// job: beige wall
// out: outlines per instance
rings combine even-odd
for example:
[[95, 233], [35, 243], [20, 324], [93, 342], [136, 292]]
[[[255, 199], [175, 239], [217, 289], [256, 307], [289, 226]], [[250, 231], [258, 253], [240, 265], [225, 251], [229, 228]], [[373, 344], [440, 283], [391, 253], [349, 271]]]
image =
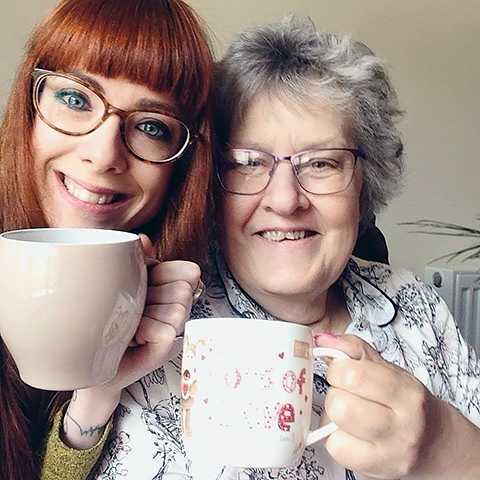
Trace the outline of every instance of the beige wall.
[[[379, 222], [388, 239], [392, 263], [409, 267], [422, 276], [425, 264], [435, 257], [470, 243], [436, 236], [427, 236], [409, 233], [407, 228], [398, 223], [425, 218], [461, 223], [480, 229], [480, 222], [475, 219], [480, 211], [480, 0], [474, 0], [189, 0], [190, 4], [206, 19], [215, 35], [214, 44], [219, 55], [237, 30], [252, 24], [278, 19], [288, 12], [310, 15], [318, 26], [330, 31], [350, 34], [366, 43], [389, 61], [392, 67], [392, 73], [406, 117], [400, 125], [405, 140], [407, 157], [407, 178], [404, 191], [380, 217]], [[0, 7], [0, 44], [3, 66], [1, 73], [0, 106], [3, 107], [15, 66], [20, 57], [22, 45], [29, 31], [47, 9], [56, 2], [49, 0], [18, 0]]]
[[0, 7], [0, 56], [1, 60], [0, 77], [0, 110], [2, 112], [10, 89], [12, 79], [19, 61], [22, 55], [24, 46], [30, 32], [38, 21], [43, 17], [44, 13], [56, 3], [55, 0], [2, 0]]

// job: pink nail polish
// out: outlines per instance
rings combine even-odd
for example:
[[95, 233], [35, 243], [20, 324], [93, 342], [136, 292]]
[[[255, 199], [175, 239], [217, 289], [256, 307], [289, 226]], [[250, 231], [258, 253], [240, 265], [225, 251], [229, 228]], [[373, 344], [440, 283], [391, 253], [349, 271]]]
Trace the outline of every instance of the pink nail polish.
[[315, 333], [314, 336], [315, 339], [320, 338], [333, 339], [337, 339], [340, 338], [336, 335], [332, 333], [328, 332], [318, 332], [320, 333]]

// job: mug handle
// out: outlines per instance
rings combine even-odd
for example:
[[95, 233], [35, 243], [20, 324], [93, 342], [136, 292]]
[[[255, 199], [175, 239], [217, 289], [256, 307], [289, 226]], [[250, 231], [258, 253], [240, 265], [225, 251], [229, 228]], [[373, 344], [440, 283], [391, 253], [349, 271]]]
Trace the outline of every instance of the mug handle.
[[[326, 437], [339, 428], [334, 422], [330, 422], [330, 423], [310, 432], [309, 433], [306, 440], [306, 446], [312, 445], [317, 442]], [[340, 350], [332, 348], [326, 347], [315, 347], [313, 350], [313, 357], [317, 358], [320, 357], [345, 358], [352, 358], [344, 352]]]

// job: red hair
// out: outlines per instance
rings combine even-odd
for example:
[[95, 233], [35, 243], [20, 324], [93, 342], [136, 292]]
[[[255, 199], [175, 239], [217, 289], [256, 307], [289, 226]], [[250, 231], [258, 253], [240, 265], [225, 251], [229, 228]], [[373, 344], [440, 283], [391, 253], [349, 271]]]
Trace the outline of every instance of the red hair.
[[201, 261], [205, 246], [206, 198], [211, 175], [211, 93], [213, 78], [213, 62], [210, 45], [198, 18], [190, 7], [181, 1], [155, 0], [63, 0], [47, 17], [32, 35], [24, 61], [20, 67], [0, 133], [0, 196], [2, 207], [0, 214], [1, 230], [30, 227], [45, 226], [45, 221], [37, 201], [33, 167], [31, 140], [34, 114], [30, 98], [32, 69], [38, 67], [58, 71], [82, 70], [110, 78], [120, 78], [147, 86], [153, 91], [170, 94], [178, 107], [180, 115], [188, 125], [200, 133], [200, 139], [177, 164], [167, 200], [160, 216], [143, 229], [152, 236], [163, 258], [181, 258]]
[[[33, 163], [32, 135], [34, 116], [31, 100], [32, 70], [37, 67], [58, 71], [81, 70], [111, 78], [120, 78], [143, 85], [156, 92], [170, 95], [178, 108], [179, 116], [199, 135], [199, 139], [176, 164], [165, 202], [156, 218], [139, 229], [152, 239], [156, 254], [164, 259], [180, 258], [203, 262], [206, 250], [207, 230], [210, 208], [209, 190], [212, 165], [211, 153], [212, 119], [213, 58], [204, 26], [191, 7], [179, 0], [62, 0], [50, 13], [32, 34], [23, 62], [19, 67], [0, 132], [0, 231], [47, 225], [38, 200]], [[21, 382], [8, 352], [0, 338], [0, 478], [11, 480], [29, 480], [34, 477], [34, 450], [48, 427], [48, 418], [56, 412], [65, 395], [57, 395], [53, 405], [47, 402], [53, 395], [29, 388]], [[37, 404], [50, 405], [40, 412]]]

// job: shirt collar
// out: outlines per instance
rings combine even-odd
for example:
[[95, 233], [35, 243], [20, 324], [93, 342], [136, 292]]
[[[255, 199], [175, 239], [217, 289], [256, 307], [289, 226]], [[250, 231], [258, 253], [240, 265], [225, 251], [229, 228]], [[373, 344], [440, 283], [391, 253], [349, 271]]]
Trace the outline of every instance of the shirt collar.
[[398, 307], [396, 303], [386, 291], [387, 279], [391, 277], [391, 270], [389, 266], [381, 263], [361, 261], [351, 258], [348, 263], [340, 279], [346, 300], [347, 307], [354, 322], [365, 322], [381, 326], [385, 326], [391, 323], [396, 317], [398, 311]]

